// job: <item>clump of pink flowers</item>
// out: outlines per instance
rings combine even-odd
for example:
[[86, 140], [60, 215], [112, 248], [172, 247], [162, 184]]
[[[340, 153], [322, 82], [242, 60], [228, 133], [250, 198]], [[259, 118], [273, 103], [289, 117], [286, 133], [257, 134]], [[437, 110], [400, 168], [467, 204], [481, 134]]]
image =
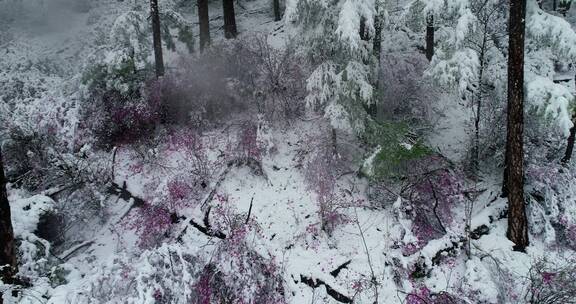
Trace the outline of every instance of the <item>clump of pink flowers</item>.
[[128, 229], [134, 230], [139, 237], [138, 246], [142, 248], [148, 248], [156, 246], [162, 238], [164, 238], [166, 234], [172, 225], [171, 213], [165, 208], [147, 203], [144, 206], [138, 207], [133, 211], [125, 224]]

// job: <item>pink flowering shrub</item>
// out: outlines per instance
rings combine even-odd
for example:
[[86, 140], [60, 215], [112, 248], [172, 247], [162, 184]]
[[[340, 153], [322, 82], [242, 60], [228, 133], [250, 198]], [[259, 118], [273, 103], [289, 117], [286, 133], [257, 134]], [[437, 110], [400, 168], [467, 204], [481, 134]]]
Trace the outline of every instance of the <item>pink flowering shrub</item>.
[[196, 293], [197, 298], [196, 299], [196, 304], [211, 304], [212, 295], [216, 292], [213, 285], [219, 285], [215, 282], [217, 277], [214, 264], [207, 264], [204, 268], [200, 275], [199, 279], [197, 281], [194, 285], [194, 289]]
[[172, 216], [176, 216], [186, 209], [195, 207], [201, 200], [206, 191], [206, 188], [202, 181], [199, 181], [196, 176], [182, 175], [176, 175], [168, 180], [166, 187], [167, 189], [166, 197], [163, 197], [162, 203], [170, 212]]
[[460, 304], [467, 303], [467, 302], [452, 295], [446, 292], [435, 293], [425, 286], [421, 286], [415, 288], [413, 292], [407, 295], [405, 299], [407, 304], [450, 304], [448, 303]]
[[124, 224], [127, 229], [134, 230], [138, 236], [138, 246], [142, 248], [149, 248], [157, 246], [166, 236], [166, 234], [173, 224], [171, 214], [167, 209], [159, 206], [155, 206], [147, 203], [144, 206], [136, 208], [129, 216]]
[[167, 139], [166, 152], [170, 154], [180, 154], [183, 158], [184, 164], [200, 183], [206, 184], [211, 173], [210, 167], [214, 165], [208, 160], [207, 153], [207, 148], [203, 141], [202, 135], [192, 128], [168, 128]]
[[566, 238], [568, 242], [568, 243], [572, 248], [576, 250], [576, 224], [570, 224], [565, 231]]
[[423, 287], [416, 288], [412, 293], [407, 295], [406, 299], [406, 303], [409, 304], [428, 304], [430, 300], [430, 296], [431, 292], [430, 291], [426, 286], [421, 286]]
[[349, 147], [356, 145], [354, 144], [355, 138], [349, 138], [344, 134], [339, 134], [326, 122], [321, 122], [321, 131], [310, 136], [304, 141], [303, 149], [297, 157], [296, 161], [304, 166], [304, 174], [308, 190], [314, 194], [318, 205], [318, 214], [320, 219], [322, 232], [323, 231], [330, 235], [338, 225], [345, 223], [349, 220], [343, 211], [349, 207], [363, 205], [364, 201], [355, 201], [348, 192], [338, 188], [338, 179], [343, 176], [351, 172], [348, 165], [354, 161], [354, 157], [359, 152]]
[[440, 168], [422, 176], [417, 176], [411, 189], [412, 204], [411, 213], [413, 222], [412, 231], [418, 240], [417, 247], [421, 248], [431, 240], [438, 238], [445, 234], [453, 221], [452, 211], [456, 206], [465, 202], [466, 198], [464, 195], [465, 187], [465, 178], [463, 174], [453, 170]]
[[198, 303], [265, 303], [278, 304], [285, 303], [284, 292], [280, 267], [276, 264], [276, 257], [270, 254], [266, 257], [259, 254], [250, 247], [255, 238], [264, 238], [262, 231], [254, 219], [248, 219], [246, 214], [239, 214], [227, 195], [217, 194], [216, 199], [217, 203], [213, 208], [211, 219], [212, 229], [222, 231], [226, 236], [218, 245], [210, 264], [205, 266], [205, 270], [195, 285], [195, 289], [198, 295]]
[[342, 195], [338, 196], [335, 192], [337, 177], [337, 155], [333, 155], [328, 149], [323, 149], [313, 156], [307, 164], [305, 174], [308, 184], [309, 189], [315, 194], [319, 209], [319, 215], [321, 222], [321, 229], [330, 235], [338, 225], [344, 222], [345, 218], [340, 209], [344, 208], [344, 203], [341, 199]]
[[529, 303], [534, 304], [575, 303], [574, 298], [576, 291], [576, 260], [572, 257], [571, 259], [560, 261], [552, 262], [545, 260], [538, 260], [531, 268], [527, 278], [528, 282], [527, 291], [525, 295], [525, 300]]
[[414, 254], [419, 251], [421, 247], [416, 244], [412, 243], [401, 244], [401, 251], [403, 256], [409, 256]]
[[153, 129], [161, 121], [161, 105], [157, 99], [153, 98], [154, 94], [152, 91], [148, 96], [140, 85], [136, 85], [124, 93], [114, 88], [103, 87], [93, 90], [89, 98], [81, 109], [82, 118], [78, 126], [81, 131], [87, 134], [92, 133], [97, 143], [100, 145], [108, 148], [114, 145], [129, 144], [151, 134]]
[[548, 163], [544, 163], [543, 165], [540, 165], [532, 163], [527, 166], [526, 171], [526, 183], [532, 185], [537, 188], [547, 187], [552, 185], [558, 181], [558, 179], [565, 179], [565, 176], [559, 172], [562, 168], [557, 165], [552, 165]]

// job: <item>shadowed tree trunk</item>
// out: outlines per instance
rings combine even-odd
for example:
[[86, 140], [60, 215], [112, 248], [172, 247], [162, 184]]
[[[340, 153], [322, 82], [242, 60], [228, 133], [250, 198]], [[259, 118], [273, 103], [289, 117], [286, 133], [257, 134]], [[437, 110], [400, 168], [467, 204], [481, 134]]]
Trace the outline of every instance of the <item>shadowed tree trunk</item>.
[[373, 42], [373, 53], [376, 57], [378, 61], [379, 62], [380, 62], [381, 52], [382, 26], [382, 22], [381, 18], [379, 14], [379, 7], [377, 7], [377, 10], [374, 17], [374, 26], [375, 30]]
[[523, 127], [524, 71], [524, 52], [525, 30], [526, 0], [510, 0], [509, 38], [508, 81], [507, 146], [507, 176], [506, 180], [508, 189], [508, 224], [507, 237], [515, 244], [514, 250], [523, 252], [529, 243], [527, 228], [527, 221], [524, 198], [523, 159]]
[[197, 0], [198, 13], [200, 32], [200, 51], [204, 50], [210, 43], [209, 17], [208, 0]]
[[273, 4], [274, 20], [276, 21], [280, 21], [281, 19], [280, 4], [280, 0], [273, 0]]
[[360, 20], [359, 31], [359, 35], [362, 41], [368, 41], [370, 40], [370, 36], [368, 31], [366, 29], [366, 19], [363, 17], [361, 17]]
[[160, 77], [164, 75], [164, 67], [162, 51], [161, 32], [160, 17], [159, 15], [158, 0], [150, 0], [150, 11], [152, 23], [153, 41], [155, 60], [155, 68], [156, 76]]
[[428, 60], [431, 60], [434, 54], [434, 19], [432, 14], [428, 14], [427, 18], [426, 19], [427, 24], [426, 33], [426, 56]]
[[237, 35], [237, 30], [235, 17], [234, 6], [234, 0], [223, 0], [223, 6], [224, 30], [225, 38], [229, 39], [231, 38], [235, 38]]
[[567, 146], [564, 157], [562, 158], [561, 163], [566, 164], [570, 162], [573, 151], [576, 135], [576, 112], [572, 117], [573, 126], [570, 130], [570, 134], [567, 140]]
[[[567, 141], [567, 147], [565, 153], [565, 155], [561, 161], [562, 163], [566, 164], [570, 162], [573, 151], [575, 141], [576, 137], [576, 111], [572, 116], [573, 127], [570, 130], [570, 134]], [[576, 76], [575, 74], [574, 81], [576, 87]]]
[[[13, 282], [13, 277], [17, 271], [16, 251], [13, 230], [11, 220], [11, 214], [6, 189], [6, 185], [7, 181], [4, 172], [2, 156], [2, 153], [0, 149], [0, 277], [4, 283], [8, 283], [9, 284]], [[2, 301], [2, 294], [0, 291], [0, 304]]]

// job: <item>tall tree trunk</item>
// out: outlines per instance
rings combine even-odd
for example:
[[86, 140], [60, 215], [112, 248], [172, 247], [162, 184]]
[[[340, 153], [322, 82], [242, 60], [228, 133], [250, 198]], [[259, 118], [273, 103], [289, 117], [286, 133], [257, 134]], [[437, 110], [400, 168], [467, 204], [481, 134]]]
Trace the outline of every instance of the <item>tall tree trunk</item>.
[[570, 160], [572, 155], [576, 136], [576, 112], [572, 117], [573, 126], [570, 130], [570, 134], [567, 140], [567, 146], [564, 157], [563, 157], [561, 161], [564, 165], [571, 161]]
[[224, 26], [224, 30], [225, 38], [229, 39], [231, 38], [235, 38], [237, 35], [237, 30], [235, 17], [234, 6], [234, 0], [223, 0], [223, 4]]
[[378, 61], [379, 64], [380, 62], [381, 56], [382, 26], [382, 22], [380, 15], [380, 10], [378, 6], [374, 18], [374, 24], [375, 30], [373, 44], [373, 53], [376, 57]]
[[527, 220], [525, 208], [524, 195], [523, 162], [524, 158], [523, 151], [523, 119], [524, 111], [523, 107], [524, 89], [524, 53], [525, 31], [526, 0], [510, 0], [510, 7], [509, 33], [508, 84], [507, 143], [509, 148], [508, 155], [508, 164], [507, 162], [508, 174], [507, 180], [508, 186], [508, 227], [507, 236], [515, 245], [513, 250], [520, 251], [524, 251], [529, 244], [527, 226]]
[[200, 51], [204, 50], [210, 43], [209, 15], [208, 0], [197, 0], [198, 13], [200, 32]]
[[[574, 112], [572, 116], [573, 127], [570, 130], [570, 134], [567, 141], [567, 146], [564, 157], [563, 157], [561, 161], [564, 164], [568, 164], [566, 163], [570, 162], [573, 151], [574, 146], [576, 137], [576, 112]], [[576, 84], [576, 76], [575, 74], [574, 81], [575, 86]]]
[[553, 0], [553, 11], [556, 11], [557, 9], [557, 0]]
[[281, 19], [280, 4], [280, 0], [273, 0], [273, 4], [274, 20], [276, 21], [280, 21]]
[[426, 19], [427, 23], [426, 34], [426, 56], [428, 60], [431, 60], [434, 54], [434, 21], [433, 14], [429, 13]]
[[508, 141], [507, 143], [506, 141], [505, 150], [505, 155], [503, 175], [503, 179], [501, 191], [501, 198], [505, 198], [508, 197], [509, 192], [508, 187], [508, 176], [509, 150], [510, 150]]
[[156, 76], [160, 77], [164, 75], [164, 67], [162, 51], [161, 32], [160, 17], [159, 15], [158, 0], [150, 0], [150, 11], [152, 23], [153, 41], [155, 60], [155, 68]]
[[366, 22], [367, 20], [363, 17], [360, 18], [359, 31], [359, 35], [362, 41], [368, 41], [370, 40], [370, 36], [368, 31], [366, 29]]
[[[13, 277], [17, 271], [16, 249], [15, 246], [14, 237], [12, 225], [10, 208], [7, 196], [6, 187], [7, 181], [4, 172], [2, 156], [2, 153], [0, 149], [0, 277], [4, 283], [8, 283], [9, 284], [13, 282]], [[2, 294], [0, 291], [0, 302], [2, 302]]]

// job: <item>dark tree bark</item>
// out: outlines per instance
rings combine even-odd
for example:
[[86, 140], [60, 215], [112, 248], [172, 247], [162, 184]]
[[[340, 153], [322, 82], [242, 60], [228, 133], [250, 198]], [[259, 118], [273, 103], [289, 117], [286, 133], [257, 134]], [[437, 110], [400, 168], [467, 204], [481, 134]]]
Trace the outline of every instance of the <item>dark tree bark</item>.
[[210, 43], [209, 15], [208, 0], [197, 0], [198, 13], [200, 32], [200, 51], [204, 50]]
[[501, 193], [501, 198], [504, 198], [508, 197], [509, 192], [508, 187], [508, 173], [509, 153], [509, 145], [507, 141], [505, 148], [505, 155], [504, 166], [503, 179]]
[[428, 60], [431, 60], [434, 54], [434, 19], [432, 14], [429, 14], [426, 19], [427, 23], [426, 34], [426, 56]]
[[273, 4], [274, 20], [276, 21], [280, 21], [281, 19], [280, 2], [280, 0], [273, 0]]
[[223, 4], [224, 26], [224, 30], [225, 38], [229, 39], [231, 38], [235, 38], [237, 35], [237, 30], [235, 17], [234, 6], [234, 0], [223, 0]]
[[359, 33], [361, 40], [365, 41], [369, 41], [370, 40], [370, 36], [368, 31], [366, 29], [366, 19], [363, 17], [361, 17], [360, 22]]
[[524, 97], [524, 53], [525, 31], [526, 0], [510, 0], [510, 7], [509, 33], [508, 84], [507, 143], [508, 153], [507, 173], [508, 199], [508, 225], [507, 236], [515, 245], [513, 250], [522, 251], [529, 245], [527, 226], [527, 221], [524, 198], [524, 192], [523, 163], [524, 159], [523, 150], [523, 121], [524, 111], [523, 107]]
[[381, 19], [379, 15], [379, 14], [378, 10], [374, 18], [374, 24], [375, 30], [373, 44], [373, 53], [376, 57], [378, 61], [379, 62], [380, 62], [381, 52], [382, 30], [382, 26]]
[[553, 0], [553, 11], [556, 11], [557, 9], [557, 0]]
[[155, 68], [156, 76], [160, 77], [164, 75], [164, 67], [162, 51], [161, 32], [160, 16], [159, 15], [158, 0], [150, 0], [150, 11], [152, 23], [153, 41], [155, 60]]
[[567, 140], [567, 146], [564, 157], [562, 158], [561, 163], [566, 164], [570, 162], [573, 151], [576, 135], [576, 112], [572, 117], [573, 126], [570, 130], [570, 134]]
[[[17, 267], [16, 252], [13, 229], [12, 227], [10, 207], [7, 196], [6, 187], [7, 180], [4, 174], [4, 172], [1, 149], [0, 152], [0, 270], [0, 277], [2, 281], [9, 284], [13, 282], [13, 278], [17, 271]], [[1, 303], [2, 295], [0, 291], [0, 301]]]
[[[562, 163], [567, 164], [571, 159], [572, 153], [573, 155], [573, 150], [576, 137], [576, 111], [572, 116], [573, 127], [570, 129], [570, 133], [569, 137], [567, 141], [567, 147], [565, 153], [565, 155], [561, 161]], [[575, 86], [576, 84], [576, 76], [575, 74], [574, 80]]]

